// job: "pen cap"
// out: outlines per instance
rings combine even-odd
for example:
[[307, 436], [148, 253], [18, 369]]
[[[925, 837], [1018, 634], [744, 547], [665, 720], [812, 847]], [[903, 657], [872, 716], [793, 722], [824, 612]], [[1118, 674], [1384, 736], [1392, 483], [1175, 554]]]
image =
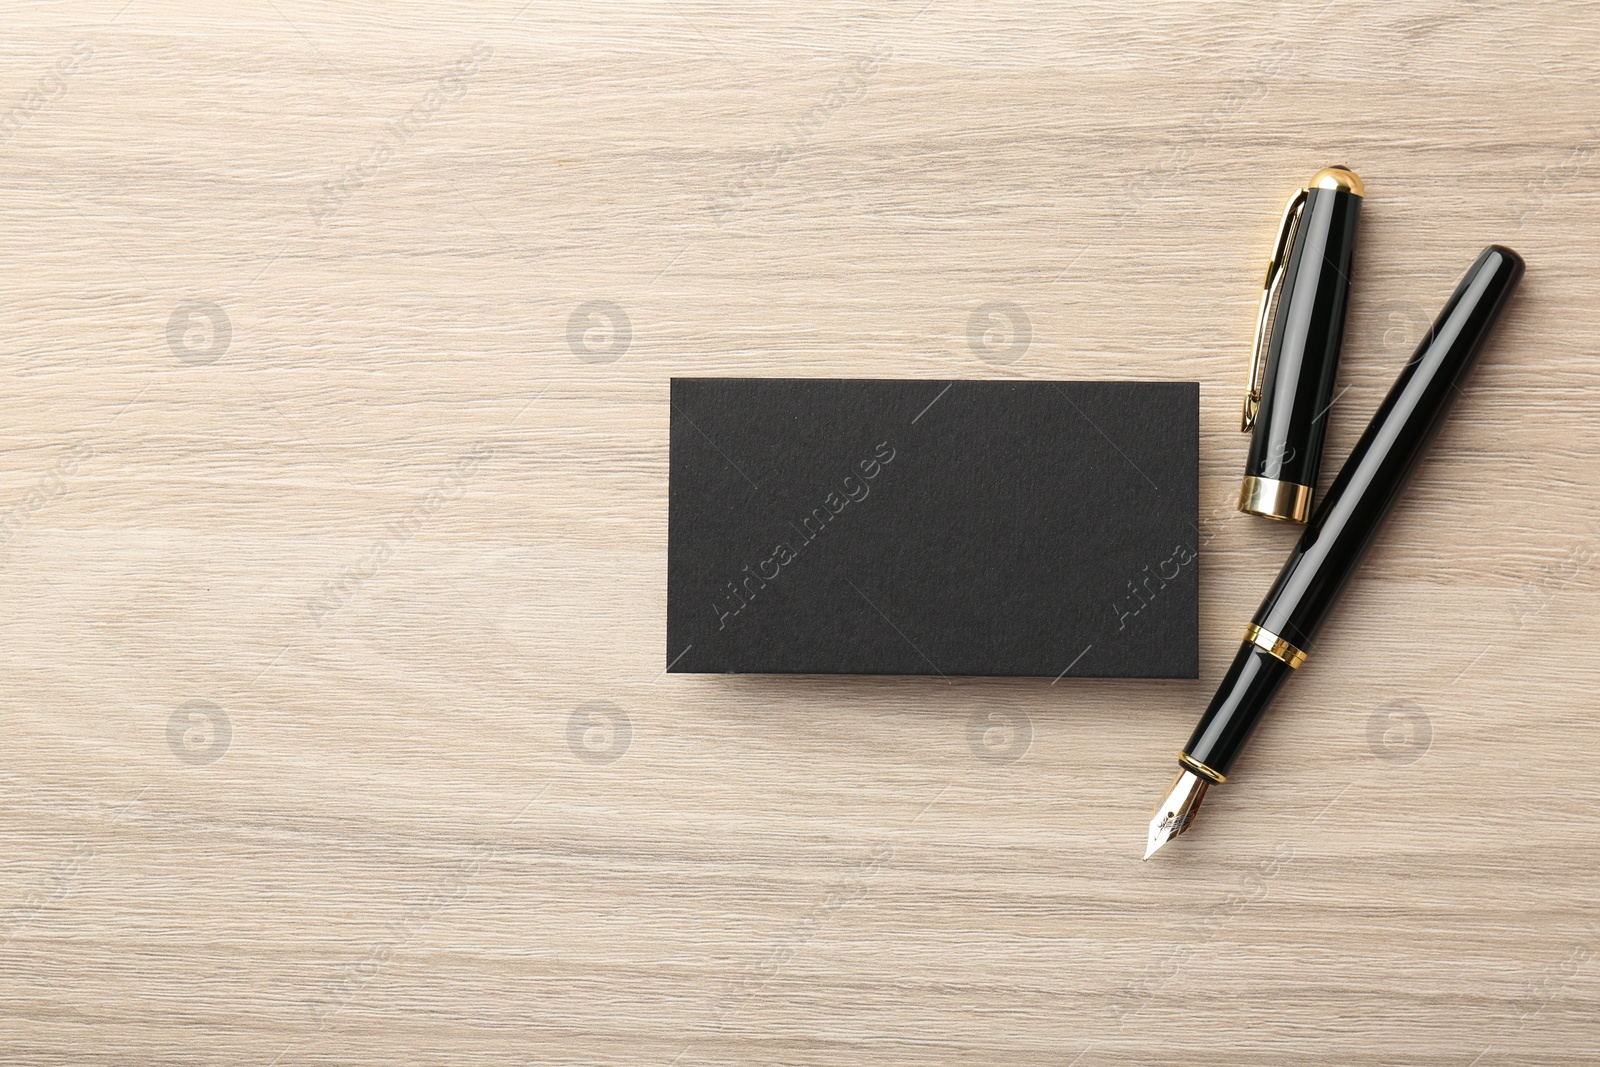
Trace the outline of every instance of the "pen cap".
[[[1239, 505], [1240, 511], [1303, 524], [1309, 517], [1319, 473], [1329, 408], [1332, 404], [1347, 309], [1353, 254], [1364, 188], [1360, 178], [1345, 167], [1330, 167], [1318, 172], [1287, 206], [1263, 290], [1242, 428], [1252, 433]], [[1270, 335], [1265, 329], [1271, 313]]]

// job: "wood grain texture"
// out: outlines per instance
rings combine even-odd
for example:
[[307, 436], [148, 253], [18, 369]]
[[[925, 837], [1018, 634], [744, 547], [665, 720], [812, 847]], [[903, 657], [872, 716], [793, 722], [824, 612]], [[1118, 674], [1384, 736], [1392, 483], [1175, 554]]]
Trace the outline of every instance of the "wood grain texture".
[[[11, 6], [0, 50], [6, 360], [0, 500], [5, 585], [0, 842], [0, 1061], [23, 1064], [1478, 1064], [1600, 1063], [1596, 697], [1600, 217], [1595, 102], [1600, 10], [1579, 3], [1119, 4], [566, 2], [399, 5], [95, 3]], [[1193, 683], [664, 676], [667, 381], [672, 374], [1182, 379], [1202, 382], [1202, 679]], [[1462, 402], [1320, 647], [1194, 833], [1148, 865], [1139, 860], [1148, 808], [1294, 532], [1232, 513], [1245, 442], [1235, 429], [1259, 277], [1280, 205], [1294, 185], [1330, 162], [1356, 168], [1369, 189], [1327, 479], [1462, 270], [1492, 240], [1524, 253], [1528, 278]]]

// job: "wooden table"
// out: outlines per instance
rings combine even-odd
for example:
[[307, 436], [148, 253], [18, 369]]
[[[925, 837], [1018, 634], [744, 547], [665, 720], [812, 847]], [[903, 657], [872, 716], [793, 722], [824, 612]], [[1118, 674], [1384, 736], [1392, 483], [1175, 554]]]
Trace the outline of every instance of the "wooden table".
[[[0, 88], [5, 364], [0, 535], [6, 583], [0, 833], [0, 1061], [23, 1064], [1477, 1064], [1600, 1062], [1600, 728], [1596, 727], [1600, 277], [1599, 10], [1575, 3], [1118, 4], [561, 2], [388, 6], [99, 0], [8, 11]], [[1202, 678], [1193, 682], [667, 676], [664, 672], [667, 384], [673, 374], [1199, 380], [1202, 406]], [[1232, 511], [1246, 443], [1236, 426], [1260, 276], [1283, 198], [1318, 167], [1355, 168], [1368, 191], [1325, 485], [1460, 273], [1490, 241], [1522, 251], [1529, 275], [1481, 367], [1323, 641], [1193, 835], [1142, 864], [1148, 809], [1295, 532]]]

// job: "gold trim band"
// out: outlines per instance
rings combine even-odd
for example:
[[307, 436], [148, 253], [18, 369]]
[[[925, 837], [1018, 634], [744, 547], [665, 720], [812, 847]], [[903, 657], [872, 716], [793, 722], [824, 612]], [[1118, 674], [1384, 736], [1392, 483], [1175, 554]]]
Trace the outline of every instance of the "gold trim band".
[[1310, 516], [1313, 491], [1312, 487], [1290, 482], [1251, 476], [1246, 476], [1243, 481], [1237, 507], [1240, 511], [1283, 521], [1305, 524]]
[[1262, 649], [1296, 669], [1306, 660], [1307, 654], [1286, 640], [1254, 624], [1247, 626], [1244, 636], [1245, 641]]
[[1178, 760], [1180, 765], [1217, 784], [1225, 783], [1226, 776], [1201, 762], [1192, 758], [1186, 753], [1179, 753]]

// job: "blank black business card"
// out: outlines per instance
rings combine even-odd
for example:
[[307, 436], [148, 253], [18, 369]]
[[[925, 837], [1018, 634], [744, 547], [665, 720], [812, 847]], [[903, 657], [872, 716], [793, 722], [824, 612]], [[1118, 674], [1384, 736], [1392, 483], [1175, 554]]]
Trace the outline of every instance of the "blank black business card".
[[1198, 676], [1198, 385], [1191, 382], [936, 381], [841, 379], [676, 378], [671, 381], [667, 661], [670, 672], [1193, 678]]

